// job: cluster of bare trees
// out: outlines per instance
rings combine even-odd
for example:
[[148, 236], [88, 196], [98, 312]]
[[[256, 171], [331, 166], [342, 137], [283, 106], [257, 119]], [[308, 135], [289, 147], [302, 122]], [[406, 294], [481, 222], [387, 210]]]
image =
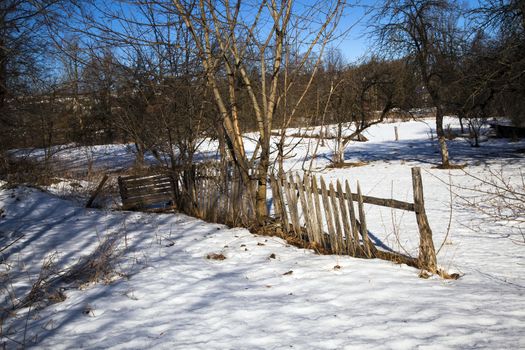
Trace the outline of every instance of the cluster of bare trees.
[[442, 0], [389, 0], [376, 12], [373, 21], [373, 34], [377, 41], [379, 48], [393, 57], [401, 56], [408, 58], [417, 72], [422, 87], [428, 96], [432, 106], [436, 108], [436, 129], [441, 151], [442, 167], [450, 167], [450, 162], [443, 124], [443, 116], [445, 112], [450, 112], [458, 116], [462, 122], [465, 117], [475, 138], [475, 146], [479, 146], [478, 140], [479, 120], [492, 115], [509, 116], [517, 123], [523, 123], [525, 116], [522, 102], [514, 102], [523, 100], [525, 81], [525, 6], [522, 0], [482, 0], [479, 7], [474, 9], [463, 9], [456, 1]]
[[[332, 44], [344, 30], [339, 19], [353, 9], [341, 0], [305, 3], [291, 0], [235, 1], [190, 0], [118, 1], [5, 0], [0, 5], [0, 151], [10, 148], [35, 146], [44, 147], [71, 142], [89, 144], [127, 141], [135, 143], [138, 165], [143, 162], [145, 152], [149, 151], [164, 165], [174, 167], [191, 163], [200, 142], [206, 137], [219, 139], [221, 159], [234, 162], [246, 184], [256, 179], [258, 184], [252, 193], [259, 220], [266, 216], [267, 175], [271, 166], [272, 129], [301, 124], [339, 123], [339, 130], [334, 162], [341, 162], [346, 145], [369, 126], [383, 121], [392, 110], [408, 111], [414, 107], [434, 107], [443, 167], [451, 166], [442, 122], [444, 113], [455, 114], [472, 126], [481, 118], [496, 114], [523, 121], [524, 51], [524, 4], [517, 0], [484, 0], [477, 9], [463, 9], [450, 0], [388, 0], [376, 12], [370, 23], [371, 33], [377, 43], [377, 55], [350, 66]], [[256, 154], [247, 155], [242, 132], [255, 130], [258, 136]], [[284, 135], [276, 146], [282, 172]], [[352, 123], [354, 133], [343, 137], [343, 123]]]

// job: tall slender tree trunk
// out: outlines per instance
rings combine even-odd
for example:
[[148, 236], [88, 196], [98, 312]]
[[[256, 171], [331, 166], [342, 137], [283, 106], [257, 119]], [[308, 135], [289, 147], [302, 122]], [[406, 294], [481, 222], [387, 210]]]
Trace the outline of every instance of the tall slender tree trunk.
[[463, 121], [464, 117], [463, 112], [459, 112], [458, 114], [459, 124], [460, 122], [461, 133], [463, 134], [465, 133], [464, 128]]
[[439, 103], [436, 103], [436, 131], [438, 139], [440, 150], [442, 162], [441, 167], [446, 168], [450, 166], [449, 156], [447, 144], [443, 127], [443, 111]]

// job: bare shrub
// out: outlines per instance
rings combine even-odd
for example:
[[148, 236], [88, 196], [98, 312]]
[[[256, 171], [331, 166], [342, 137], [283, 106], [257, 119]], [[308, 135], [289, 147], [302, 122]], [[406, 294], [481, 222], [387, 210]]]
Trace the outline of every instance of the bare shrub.
[[9, 183], [14, 184], [27, 184], [41, 186], [46, 186], [53, 183], [53, 174], [51, 165], [36, 161], [27, 157], [14, 157], [4, 156], [0, 161], [1, 162], [0, 169], [0, 179], [3, 179]]
[[469, 195], [460, 195], [461, 202], [465, 206], [473, 208], [481, 214], [483, 222], [499, 223], [505, 225], [510, 230], [509, 237], [515, 243], [525, 245], [525, 173], [520, 169], [518, 174], [513, 176], [504, 171], [503, 167], [497, 170], [488, 168], [488, 175], [484, 176], [475, 174], [464, 170], [465, 175], [472, 179], [470, 187], [464, 188], [468, 191]]
[[116, 264], [119, 257], [123, 255], [125, 248], [120, 246], [122, 235], [119, 233], [115, 233], [106, 236], [92, 253], [79, 261], [78, 263], [67, 269], [66, 273], [62, 276], [62, 280], [69, 285], [73, 285], [79, 288], [85, 287], [86, 285], [101, 282], [108, 284], [117, 278], [125, 276], [125, 273], [119, 272]]
[[14, 295], [13, 288], [8, 288], [13, 282], [7, 274], [2, 278], [2, 294], [6, 294], [11, 301], [11, 307], [4, 306], [0, 312], [0, 336], [19, 344], [25, 345], [25, 333], [23, 342], [15, 340], [21, 334], [12, 333], [13, 329], [5, 326], [7, 319], [16, 315], [18, 311], [28, 308], [28, 319], [34, 312], [53, 304], [66, 300], [65, 290], [75, 288], [82, 289], [93, 283], [110, 283], [116, 279], [125, 276], [117, 267], [118, 258], [124, 253], [125, 246], [121, 248], [122, 234], [117, 233], [106, 236], [91, 254], [81, 259], [75, 264], [65, 269], [61, 269], [57, 263], [58, 253], [49, 254], [44, 260], [38, 275], [35, 280], [31, 282], [31, 288], [25, 297], [19, 298]]

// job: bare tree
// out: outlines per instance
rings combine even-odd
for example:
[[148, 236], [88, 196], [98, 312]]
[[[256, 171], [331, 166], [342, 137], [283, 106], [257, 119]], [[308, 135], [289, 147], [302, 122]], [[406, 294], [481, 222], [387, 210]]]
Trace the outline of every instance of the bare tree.
[[474, 38], [472, 48], [468, 53], [476, 62], [469, 77], [473, 82], [474, 88], [471, 94], [471, 100], [483, 100], [488, 109], [498, 114], [507, 116], [517, 125], [525, 126], [525, 103], [523, 97], [525, 93], [525, 2], [518, 0], [485, 0], [480, 2], [479, 7], [470, 11], [469, 16], [478, 35]]
[[[336, 145], [332, 162], [336, 164], [344, 163], [344, 151], [351, 140], [363, 140], [362, 133], [371, 126], [382, 123], [396, 107], [399, 111], [407, 111], [410, 107], [408, 96], [411, 96], [414, 91], [414, 77], [410, 72], [404, 60], [388, 61], [381, 61], [376, 58], [372, 58], [356, 67], [348, 67], [342, 71], [338, 82], [332, 85], [333, 89], [329, 109], [329, 120], [337, 123]], [[347, 135], [342, 135], [345, 125], [352, 128], [352, 132]]]
[[[305, 10], [298, 16], [299, 6], [295, 7], [292, 0], [264, 1], [254, 4], [238, 1], [231, 3], [227, 0], [221, 1], [202, 0], [196, 1], [173, 0], [175, 7], [192, 35], [218, 110], [221, 116], [231, 155], [239, 169], [246, 187], [250, 182], [250, 169], [256, 169], [256, 176], [258, 183], [255, 205], [258, 219], [263, 220], [267, 214], [266, 196], [267, 186], [267, 176], [270, 163], [270, 138], [275, 114], [284, 92], [290, 89], [291, 82], [287, 80], [284, 87], [280, 80], [282, 71], [286, 71], [286, 65], [290, 63], [285, 54], [292, 44], [298, 45], [303, 53], [299, 59], [297, 66], [303, 68], [314, 52], [323, 49], [334, 30], [343, 7], [341, 1], [325, 3], [321, 9], [319, 4], [312, 6], [300, 6]], [[247, 157], [239, 123], [239, 96], [242, 91], [247, 93], [250, 103], [250, 117], [255, 121], [259, 135], [258, 141], [260, 152], [256, 165]], [[227, 82], [227, 91], [221, 91], [221, 77]], [[317, 67], [315, 63], [309, 75], [315, 75]]]
[[476, 174], [464, 170], [464, 174], [470, 179], [468, 186], [459, 188], [461, 190], [466, 190], [467, 195], [459, 195], [460, 202], [459, 203], [467, 207], [475, 209], [481, 216], [476, 219], [483, 223], [495, 223], [502, 224], [508, 227], [508, 237], [517, 244], [525, 245], [525, 174], [521, 171], [515, 173], [503, 168], [497, 169], [487, 168], [487, 174]]
[[0, 2], [0, 125], [1, 143], [7, 142], [12, 131], [19, 126], [19, 114], [24, 112], [21, 107], [24, 103], [23, 97], [35, 92], [42, 93], [34, 90], [43, 86], [42, 82], [45, 78], [43, 63], [49, 55], [49, 48], [46, 44], [50, 41], [46, 33], [46, 17], [52, 15], [61, 0], [40, 0], [34, 1], [6, 0]]
[[373, 34], [377, 40], [379, 50], [385, 51], [394, 56], [407, 56], [413, 59], [420, 75], [422, 85], [429, 96], [436, 111], [436, 128], [441, 154], [441, 166], [445, 168], [450, 167], [449, 155], [443, 125], [443, 89], [447, 84], [448, 73], [455, 59], [457, 24], [459, 12], [453, 1], [445, 0], [388, 0], [376, 13], [372, 20]]

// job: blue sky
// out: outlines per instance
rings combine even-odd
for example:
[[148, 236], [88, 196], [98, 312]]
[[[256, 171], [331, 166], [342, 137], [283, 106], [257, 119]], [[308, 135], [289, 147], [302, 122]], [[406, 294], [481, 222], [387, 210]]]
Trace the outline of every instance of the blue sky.
[[[339, 33], [348, 31], [343, 38], [331, 45], [339, 49], [348, 63], [355, 62], [364, 56], [370, 53], [369, 51], [372, 46], [371, 40], [367, 34], [367, 26], [370, 20], [369, 12], [375, 7], [379, 7], [385, 3], [381, 0], [347, 0], [347, 7], [344, 14], [339, 24]], [[130, 9], [127, 5], [121, 6], [116, 3], [106, 3], [107, 7], [115, 10], [119, 8], [123, 11], [129, 11]], [[313, 3], [322, 4], [322, 0], [297, 0], [299, 6]], [[475, 6], [480, 0], [461, 0], [456, 2], [468, 6]], [[133, 14], [140, 17], [140, 14], [135, 13]]]
[[341, 30], [346, 30], [347, 28], [351, 28], [349, 32], [337, 47], [339, 48], [347, 61], [352, 62], [357, 60], [367, 53], [371, 45], [366, 35], [367, 22], [370, 17], [365, 14], [379, 1], [373, 0], [361, 0], [355, 5], [350, 7], [345, 10], [345, 14], [340, 23]]
[[[367, 25], [370, 17], [365, 14], [375, 6], [380, 6], [385, 2], [380, 0], [358, 0], [352, 1], [348, 1], [354, 5], [350, 5], [345, 11], [345, 14], [340, 23], [341, 29], [352, 28], [346, 36], [340, 43], [336, 45], [340, 50], [345, 58], [349, 62], [354, 62], [358, 60], [368, 53], [372, 46], [372, 43], [367, 35]], [[468, 7], [474, 7], [479, 4], [479, 0], [460, 0], [455, 3]]]

